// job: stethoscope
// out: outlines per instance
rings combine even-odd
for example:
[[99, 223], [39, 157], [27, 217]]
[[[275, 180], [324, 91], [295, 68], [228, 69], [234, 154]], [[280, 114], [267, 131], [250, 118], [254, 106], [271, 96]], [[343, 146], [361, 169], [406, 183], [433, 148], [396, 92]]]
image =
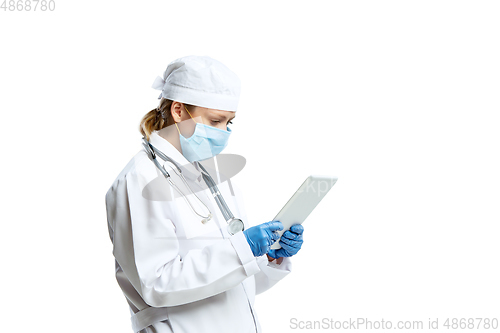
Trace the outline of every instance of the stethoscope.
[[[143, 144], [146, 150], [151, 156], [154, 163], [172, 187], [183, 197], [194, 213], [202, 218], [201, 222], [204, 224], [212, 219], [212, 215], [209, 209], [191, 189], [183, 175], [181, 169], [175, 161], [167, 156], [151, 144], [147, 139], [143, 137]], [[224, 200], [218, 188], [212, 178], [203, 166], [198, 161], [197, 164], [200, 167], [202, 176], [205, 182], [208, 186], [216, 202], [228, 225], [227, 230], [230, 235], [233, 235], [240, 231], [244, 231], [244, 224], [242, 220], [234, 217]], [[199, 214], [194, 208], [186, 195], [184, 195], [171, 179], [170, 175], [155, 157], [157, 155], [166, 162], [170, 162], [174, 166], [173, 171], [178, 175], [189, 190], [205, 207], [208, 212], [207, 216]]]

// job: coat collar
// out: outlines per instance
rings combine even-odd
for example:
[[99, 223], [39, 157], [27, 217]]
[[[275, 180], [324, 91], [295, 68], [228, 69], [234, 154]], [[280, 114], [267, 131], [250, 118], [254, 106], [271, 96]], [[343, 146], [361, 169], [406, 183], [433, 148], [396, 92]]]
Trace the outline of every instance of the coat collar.
[[[191, 163], [167, 140], [159, 135], [157, 131], [153, 131], [155, 132], [151, 133], [149, 142], [156, 148], [172, 159], [178, 164], [181, 169], [182, 173], [186, 179], [197, 180], [198, 182], [202, 180], [201, 172], [196, 162]], [[174, 167], [170, 163], [165, 161], [157, 156], [158, 161], [168, 170]]]

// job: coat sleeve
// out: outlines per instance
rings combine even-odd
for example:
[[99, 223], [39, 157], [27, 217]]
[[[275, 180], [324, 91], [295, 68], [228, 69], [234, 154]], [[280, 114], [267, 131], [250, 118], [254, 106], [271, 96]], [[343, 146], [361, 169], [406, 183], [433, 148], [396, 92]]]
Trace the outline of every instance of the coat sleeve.
[[[292, 262], [290, 258], [283, 258], [283, 261], [279, 265], [273, 262], [269, 262], [267, 256], [264, 255], [256, 259], [260, 270], [254, 275], [256, 287], [256, 294], [259, 294], [269, 289], [291, 272], [292, 266]], [[241, 198], [238, 201], [238, 210], [247, 227], [250, 227], [243, 201], [243, 195], [238, 186], [231, 180], [231, 185], [232, 185], [237, 198]], [[258, 224], [269, 221], [263, 221]]]
[[266, 255], [258, 258], [258, 263], [260, 270], [256, 275], [255, 273], [256, 293], [257, 295], [269, 289], [286, 276], [291, 272], [292, 264], [290, 258], [285, 257], [279, 265], [273, 262], [269, 262]]
[[154, 307], [176, 306], [197, 301], [221, 293], [234, 287], [250, 276], [256, 274], [260, 269], [242, 232], [227, 239], [223, 239], [200, 249], [191, 249], [182, 258], [179, 254], [179, 244], [174, 223], [164, 215], [164, 202], [146, 199], [142, 195], [144, 181], [137, 172], [130, 172], [115, 182], [106, 195], [106, 203], [113, 231], [114, 255], [130, 281], [147, 304]]

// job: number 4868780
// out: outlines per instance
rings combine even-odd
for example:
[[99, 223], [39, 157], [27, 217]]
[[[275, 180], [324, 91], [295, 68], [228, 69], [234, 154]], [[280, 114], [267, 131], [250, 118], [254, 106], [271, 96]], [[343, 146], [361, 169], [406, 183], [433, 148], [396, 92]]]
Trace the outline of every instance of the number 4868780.
[[53, 0], [12, 0], [4, 0], [0, 6], [0, 10], [9, 11], [55, 11], [55, 1]]

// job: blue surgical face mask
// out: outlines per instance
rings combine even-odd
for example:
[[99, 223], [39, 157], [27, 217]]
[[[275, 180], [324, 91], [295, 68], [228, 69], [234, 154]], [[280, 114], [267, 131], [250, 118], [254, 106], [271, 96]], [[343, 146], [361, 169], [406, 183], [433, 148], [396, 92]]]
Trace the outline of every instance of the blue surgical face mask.
[[[227, 131], [211, 126], [201, 123], [196, 123], [195, 132], [188, 138], [184, 137], [180, 132], [176, 124], [175, 124], [179, 132], [179, 136], [182, 152], [182, 153], [187, 160], [191, 162], [204, 160], [212, 157], [220, 153], [227, 145], [229, 136], [232, 131], [228, 127]], [[185, 110], [190, 114], [187, 108]]]

